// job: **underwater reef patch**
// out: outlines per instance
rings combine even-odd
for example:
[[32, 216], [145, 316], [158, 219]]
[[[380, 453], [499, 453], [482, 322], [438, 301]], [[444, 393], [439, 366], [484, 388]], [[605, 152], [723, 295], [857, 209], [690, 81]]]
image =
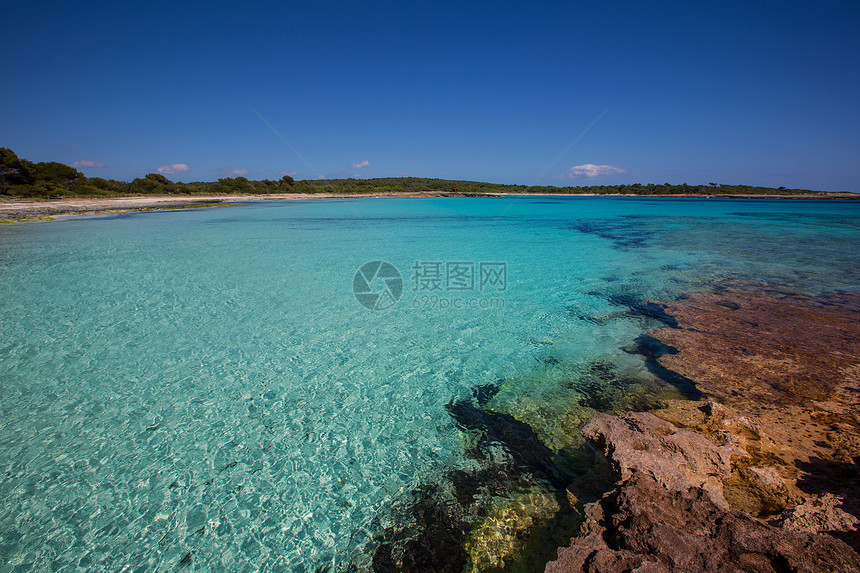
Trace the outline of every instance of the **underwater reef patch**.
[[446, 471], [431, 483], [422, 483], [402, 502], [391, 508], [391, 524], [378, 534], [372, 563], [374, 571], [539, 571], [576, 532], [582, 521], [582, 505], [596, 500], [612, 487], [611, 471], [602, 454], [582, 439], [580, 431], [595, 411], [618, 412], [659, 407], [666, 396], [678, 398], [678, 394], [659, 380], [636, 380], [607, 359], [574, 367], [557, 358], [540, 360], [528, 386], [521, 380], [501, 380], [473, 387], [466, 397], [451, 400], [446, 407], [471, 466]]

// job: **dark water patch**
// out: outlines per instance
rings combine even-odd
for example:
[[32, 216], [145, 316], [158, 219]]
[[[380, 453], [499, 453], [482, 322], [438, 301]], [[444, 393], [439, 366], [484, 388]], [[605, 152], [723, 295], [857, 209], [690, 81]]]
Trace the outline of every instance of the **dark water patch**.
[[[499, 391], [502, 380], [495, 382], [474, 387], [467, 398], [452, 400], [446, 408], [456, 427], [468, 435], [481, 436], [465, 449], [468, 456], [480, 462], [478, 469], [458, 469], [445, 472], [433, 482], [421, 484], [411, 492], [408, 501], [392, 510], [395, 524], [384, 529], [377, 537], [372, 562], [373, 570], [382, 572], [403, 571], [462, 571], [476, 559], [500, 560], [525, 570], [542, 570], [545, 564], [556, 557], [557, 548], [566, 545], [580, 527], [583, 504], [595, 500], [612, 486], [612, 479], [608, 464], [601, 454], [588, 444], [580, 448], [568, 447], [557, 453], [544, 445], [530, 426], [508, 414], [483, 409]], [[524, 514], [520, 529], [512, 532], [504, 519], [500, 523], [498, 511], [508, 503], [517, 504], [521, 496], [538, 490], [544, 498], [553, 500], [556, 510], [549, 514]], [[498, 535], [510, 536], [516, 549], [513, 555], [487, 555], [487, 551], [499, 544]], [[608, 363], [595, 365], [595, 371], [610, 371], [612, 366]]]
[[580, 404], [585, 407], [593, 409], [597, 411], [611, 411], [613, 406], [613, 401], [607, 395], [602, 388], [598, 389], [591, 385], [585, 384], [583, 385], [577, 385], [576, 388], [583, 391], [584, 397], [580, 400]]
[[[540, 483], [534, 476], [522, 472], [512, 464], [491, 464], [476, 470], [457, 470], [446, 473], [438, 482], [421, 485], [412, 492], [408, 504], [398, 510], [397, 521], [400, 525], [386, 529], [377, 539], [378, 543], [372, 559], [372, 570], [379, 572], [462, 572], [476, 555], [468, 553], [469, 541], [480, 540], [480, 525], [489, 518], [500, 500], [510, 500]], [[520, 570], [542, 570], [546, 563], [556, 557], [557, 548], [566, 545], [579, 528], [583, 504], [597, 499], [611, 487], [610, 470], [604, 458], [593, 450], [568, 457], [579, 477], [566, 488], [549, 488], [547, 495], [554, 499], [558, 509], [553, 515], [542, 518], [536, 515], [530, 528], [516, 532], [516, 541], [520, 546], [516, 556], [504, 556], [506, 564], [520, 565]]]
[[624, 220], [607, 220], [582, 220], [564, 225], [565, 229], [593, 235], [613, 242], [613, 248], [620, 250], [627, 250], [645, 247], [656, 235], [655, 231], [648, 230]]
[[645, 366], [650, 373], [662, 381], [676, 388], [683, 398], [693, 400], [700, 400], [705, 396], [696, 386], [694, 381], [663, 366], [658, 359], [665, 354], [676, 354], [678, 350], [647, 335], [641, 335], [629, 346], [622, 349], [627, 352], [645, 357]]
[[610, 361], [606, 360], [593, 360], [589, 366], [591, 371], [598, 373], [599, 376], [607, 376], [611, 374], [614, 370], [614, 365]]
[[607, 324], [608, 320], [606, 318], [594, 316], [584, 312], [576, 305], [569, 305], [565, 307], [567, 313], [572, 319], [599, 325]]
[[186, 567], [191, 565], [192, 563], [192, 553], [188, 552], [178, 563], [179, 568], [180, 567]]
[[666, 312], [664, 306], [652, 301], [643, 301], [637, 295], [623, 292], [606, 294], [595, 291], [593, 296], [603, 296], [613, 305], [625, 307], [629, 309], [628, 315], [632, 315], [639, 316], [656, 320], [672, 328], [678, 328], [677, 320]]
[[[495, 465], [471, 471], [459, 470], [448, 472], [437, 483], [421, 485], [412, 492], [411, 500], [398, 517], [401, 523], [408, 522], [408, 526], [387, 529], [381, 536], [372, 560], [372, 570], [379, 572], [462, 572], [471, 560], [466, 546], [470, 534], [493, 510], [495, 500], [510, 498], [534, 485], [533, 479], [508, 465]], [[551, 494], [560, 509], [553, 516], [539, 521], [524, 541], [518, 560], [530, 564], [529, 570], [542, 570], [545, 563], [555, 558], [557, 548], [566, 544], [579, 527], [578, 511], [581, 507], [581, 500], [597, 499], [597, 495], [569, 496], [566, 490], [557, 490]], [[609, 470], [601, 465], [601, 472]]]
[[493, 398], [500, 390], [501, 384], [504, 381], [500, 379], [495, 382], [473, 387], [471, 391], [472, 397], [479, 406], [483, 406]]
[[655, 302], [647, 302], [630, 307], [635, 314], [656, 320], [663, 323], [672, 328], [678, 328], [678, 323], [676, 319], [665, 312], [665, 307]]
[[578, 402], [581, 407], [604, 413], [617, 414], [627, 411], [644, 411], [659, 407], [663, 405], [657, 397], [658, 393], [647, 391], [647, 383], [640, 379], [628, 376], [617, 370], [613, 364], [604, 360], [592, 361], [577, 377], [568, 380], [563, 384], [566, 388], [576, 391], [579, 397]]
[[856, 291], [846, 291], [838, 290], [828, 293], [822, 293], [812, 297], [815, 303], [825, 307], [835, 308], [853, 312], [860, 312], [860, 297]]
[[620, 250], [631, 250], [662, 243], [661, 238], [671, 229], [686, 225], [692, 228], [707, 220], [716, 219], [712, 217], [668, 217], [660, 216], [627, 214], [614, 219], [603, 219], [581, 220], [567, 223], [563, 228], [601, 237], [613, 242], [613, 248]]
[[487, 467], [475, 470], [452, 470], [441, 476], [438, 482], [422, 484], [411, 492], [411, 499], [405, 507], [397, 508], [395, 518], [401, 525], [388, 528], [379, 538], [372, 562], [373, 570], [379, 572], [463, 571], [468, 561], [465, 543], [468, 532], [477, 521], [486, 516], [493, 497], [503, 497], [529, 485], [530, 480], [510, 464], [492, 464]]
[[726, 300], [717, 300], [714, 304], [721, 306], [730, 310], [738, 310], [742, 307], [737, 303], [732, 301]]
[[426, 571], [460, 573], [465, 569], [468, 559], [464, 544], [465, 538], [471, 524], [465, 513], [457, 505], [441, 501], [446, 497], [441, 485], [427, 484], [413, 491], [413, 499], [408, 510], [415, 522], [411, 527], [386, 532], [374, 552], [372, 560], [372, 570], [378, 572], [421, 572]]
[[693, 269], [693, 265], [687, 263], [679, 264], [673, 263], [671, 264], [666, 264], [659, 267], [661, 271], [687, 271]]
[[605, 297], [611, 303], [618, 306], [627, 306], [632, 308], [640, 304], [640, 298], [633, 294], [625, 292], [620, 292], [616, 293], [612, 293], [600, 295]]
[[673, 347], [665, 344], [654, 338], [647, 335], [642, 335], [635, 339], [634, 343], [622, 349], [626, 352], [643, 356], [649, 359], [655, 359], [667, 354], [676, 354], [679, 352]]
[[[528, 385], [528, 377], [514, 385], [521, 394], [514, 402], [499, 393], [508, 383], [505, 379], [473, 387], [464, 397], [453, 399], [445, 406], [456, 428], [462, 433], [464, 452], [477, 468], [450, 470], [415, 488], [406, 499], [391, 508], [392, 524], [382, 529], [376, 538], [372, 564], [375, 571], [461, 571], [477, 567], [476, 560], [486, 558], [498, 568], [499, 559], [504, 559], [505, 569], [542, 570], [546, 563], [556, 557], [557, 548], [567, 544], [580, 527], [583, 505], [595, 500], [611, 488], [613, 480], [606, 459], [589, 444], [562, 436], [577, 433], [594, 410], [611, 414], [662, 407], [661, 396], [666, 396], [664, 382], [681, 390], [680, 394], [691, 398], [698, 395], [692, 382], [659, 366], [655, 359], [674, 350], [649, 337], [642, 337], [627, 351], [644, 356], [651, 375], [637, 376], [610, 359], [593, 360], [586, 366], [566, 364], [557, 356], [538, 357], [535, 373], [541, 381], [535, 386]], [[614, 302], [633, 313], [671, 323], [661, 306], [620, 294]], [[552, 500], [552, 511], [542, 510], [540, 503], [527, 504], [535, 498]], [[535, 418], [535, 411], [542, 411], [545, 404], [545, 415], [561, 417], [544, 425], [544, 418]]]
[[569, 305], [565, 307], [566, 312], [572, 319], [599, 325], [604, 325], [614, 320], [634, 317], [653, 319], [675, 329], [678, 325], [675, 318], [667, 314], [663, 305], [652, 301], [643, 301], [639, 295], [628, 292], [621, 291], [608, 294], [604, 291], [595, 290], [584, 293], [589, 296], [604, 298], [613, 305], [624, 309], [597, 315], [590, 314], [575, 305]]
[[486, 411], [476, 407], [468, 400], [459, 400], [450, 402], [446, 407], [458, 428], [466, 432], [473, 431], [481, 431], [481, 437], [475, 446], [466, 451], [468, 455], [481, 459], [493, 459], [497, 457], [491, 449], [495, 446], [501, 448], [511, 459], [515, 467], [523, 473], [529, 473], [554, 485], [563, 489], [573, 478], [567, 474], [555, 462], [556, 454], [542, 443], [529, 425], [520, 421], [508, 414]]

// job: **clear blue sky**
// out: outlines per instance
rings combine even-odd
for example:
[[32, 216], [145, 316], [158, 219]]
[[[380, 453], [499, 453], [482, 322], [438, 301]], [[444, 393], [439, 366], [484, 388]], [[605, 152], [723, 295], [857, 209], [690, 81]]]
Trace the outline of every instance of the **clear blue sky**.
[[860, 2], [729, 1], [637, 2], [589, 1], [549, 2], [219, 2], [184, 4], [111, 0], [107, 2], [4, 2], [0, 56], [0, 144], [31, 160], [76, 163], [86, 175], [128, 180], [160, 168], [175, 180], [211, 180], [233, 174], [277, 180], [282, 172], [295, 172], [297, 178], [410, 175], [527, 184], [580, 185], [642, 182], [737, 183], [860, 192]]

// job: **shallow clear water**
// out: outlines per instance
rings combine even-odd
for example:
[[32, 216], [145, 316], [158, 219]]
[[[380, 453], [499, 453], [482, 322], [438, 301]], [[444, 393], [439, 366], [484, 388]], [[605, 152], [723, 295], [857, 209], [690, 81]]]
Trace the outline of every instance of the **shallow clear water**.
[[[375, 537], [392, 518], [389, 508], [441, 472], [478, 463], [464, 454], [464, 437], [444, 406], [486, 383], [499, 385], [491, 406], [531, 425], [542, 442], [555, 451], [576, 440], [576, 423], [558, 421], [586, 418], [590, 408], [571, 405], [578, 391], [562, 384], [601, 361], [626, 374], [631, 394], [673, 395], [674, 389], [654, 379], [640, 357], [620, 350], [660, 323], [630, 310], [646, 299], [668, 299], [727, 278], [773, 282], [807, 292], [860, 288], [860, 202], [522, 197], [518, 198], [373, 199], [263, 202], [224, 208], [86, 218], [0, 227], [0, 570], [139, 570], [312, 571], [327, 565], [369, 568]], [[367, 310], [353, 295], [355, 273], [365, 262], [385, 260], [402, 273], [402, 297], [386, 310]], [[481, 262], [506, 269], [507, 283], [480, 279]], [[441, 291], [415, 290], [416, 261], [425, 286], [439, 284]], [[382, 293], [386, 283], [377, 278], [369, 288]]]

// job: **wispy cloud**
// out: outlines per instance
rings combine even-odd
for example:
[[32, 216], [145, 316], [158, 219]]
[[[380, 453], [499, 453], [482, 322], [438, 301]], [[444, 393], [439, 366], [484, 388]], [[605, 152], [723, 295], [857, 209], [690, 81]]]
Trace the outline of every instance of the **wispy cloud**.
[[106, 166], [102, 163], [94, 160], [81, 160], [68, 164], [72, 167], [76, 169], [87, 168], [102, 168]]
[[599, 176], [626, 172], [626, 170], [621, 168], [609, 165], [597, 165], [588, 163], [569, 168], [568, 177], [579, 177], [583, 176], [588, 177], [595, 177]]
[[372, 164], [367, 160], [362, 160], [362, 161], [355, 163], [350, 164], [351, 169], [352, 168], [365, 168], [370, 166]]
[[299, 174], [295, 171], [281, 171], [278, 173], [282, 176], [288, 176], [295, 177]]
[[220, 168], [219, 171], [230, 177], [246, 177], [249, 173], [249, 171], [245, 169]]
[[186, 172], [190, 171], [191, 169], [187, 164], [183, 163], [173, 163], [175, 164], [165, 165], [157, 168], [157, 172], [165, 175], [170, 174], [174, 174]]

